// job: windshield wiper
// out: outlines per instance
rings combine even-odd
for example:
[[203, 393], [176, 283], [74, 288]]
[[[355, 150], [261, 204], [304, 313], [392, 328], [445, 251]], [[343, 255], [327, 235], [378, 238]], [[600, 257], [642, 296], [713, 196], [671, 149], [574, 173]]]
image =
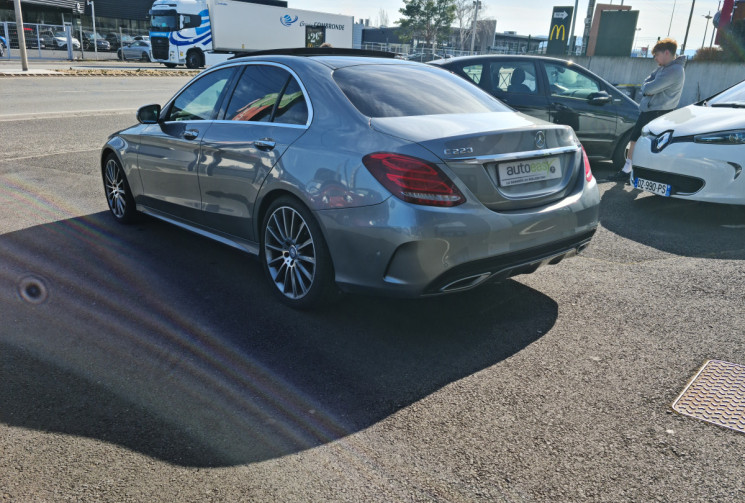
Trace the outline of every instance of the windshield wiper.
[[716, 103], [710, 105], [711, 107], [734, 108], [745, 108], [745, 103]]

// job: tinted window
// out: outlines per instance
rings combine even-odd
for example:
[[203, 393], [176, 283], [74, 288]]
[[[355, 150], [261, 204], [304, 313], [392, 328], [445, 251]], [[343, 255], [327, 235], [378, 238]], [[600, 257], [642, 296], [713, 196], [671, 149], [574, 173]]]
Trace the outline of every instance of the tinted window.
[[475, 86], [448, 72], [438, 68], [414, 65], [389, 64], [391, 65], [360, 65], [339, 69], [334, 74], [335, 81], [349, 99], [360, 112], [369, 117], [385, 117], [497, 112], [510, 110]]
[[490, 66], [492, 89], [495, 93], [503, 92], [514, 93], [534, 94], [537, 90], [537, 74], [535, 66], [533, 62], [517, 61], [504, 61], [502, 62], [492, 62]]
[[167, 121], [199, 120], [210, 120], [214, 118], [216, 109], [226, 85], [232, 76], [233, 68], [226, 68], [209, 73], [190, 84], [174, 101], [169, 111]]
[[[231, 99], [225, 116], [225, 120], [264, 122], [270, 121], [295, 124], [305, 124], [307, 120], [307, 107], [304, 96], [296, 80], [285, 70], [274, 66], [248, 65], [241, 77]], [[274, 106], [282, 95], [276, 110]]]
[[290, 76], [290, 81], [279, 103], [275, 117], [274, 122], [289, 124], [306, 125], [308, 118], [308, 108], [305, 98], [299, 85], [295, 79]]
[[551, 95], [577, 98], [585, 100], [592, 94], [600, 91], [600, 84], [595, 80], [571, 68], [558, 64], [546, 63], [545, 66], [549, 83]]
[[474, 64], [476, 65], [471, 65], [463, 67], [462, 72], [468, 77], [475, 83], [478, 84], [480, 83], [483, 71], [483, 64]]

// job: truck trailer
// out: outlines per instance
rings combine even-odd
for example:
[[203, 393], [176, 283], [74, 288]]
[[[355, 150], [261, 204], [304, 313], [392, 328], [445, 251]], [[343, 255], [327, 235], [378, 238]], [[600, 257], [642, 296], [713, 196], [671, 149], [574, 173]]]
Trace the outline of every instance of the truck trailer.
[[184, 64], [189, 68], [198, 68], [224, 60], [236, 53], [275, 49], [306, 47], [319, 47], [324, 43], [340, 48], [353, 48], [353, 17], [287, 8], [286, 2], [264, 0], [155, 0], [149, 13], [151, 22], [150, 35], [153, 60], [171, 67]]

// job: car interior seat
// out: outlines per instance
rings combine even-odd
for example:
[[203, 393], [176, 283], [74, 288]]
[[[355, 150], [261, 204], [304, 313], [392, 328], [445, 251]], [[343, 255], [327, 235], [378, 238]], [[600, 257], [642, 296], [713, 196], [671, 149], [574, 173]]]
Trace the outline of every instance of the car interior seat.
[[525, 71], [521, 68], [515, 68], [512, 73], [510, 80], [510, 83], [508, 87], [508, 92], [523, 93], [532, 93], [531, 89], [526, 85], [524, 83], [526, 76]]

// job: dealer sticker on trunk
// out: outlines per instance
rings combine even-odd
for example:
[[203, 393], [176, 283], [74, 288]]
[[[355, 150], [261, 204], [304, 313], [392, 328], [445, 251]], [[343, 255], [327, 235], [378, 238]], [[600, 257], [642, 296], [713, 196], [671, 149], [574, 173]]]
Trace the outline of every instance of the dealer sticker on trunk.
[[502, 163], [498, 165], [499, 177], [499, 185], [503, 187], [560, 178], [562, 176], [560, 159], [558, 157], [529, 160], [524, 160], [507, 163]]

